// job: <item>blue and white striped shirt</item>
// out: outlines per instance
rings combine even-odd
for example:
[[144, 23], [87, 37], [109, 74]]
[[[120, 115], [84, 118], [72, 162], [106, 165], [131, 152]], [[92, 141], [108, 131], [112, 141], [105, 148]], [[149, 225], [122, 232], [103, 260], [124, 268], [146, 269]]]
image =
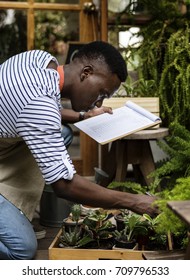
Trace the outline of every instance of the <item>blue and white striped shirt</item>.
[[47, 68], [49, 62], [53, 60], [57, 63], [56, 59], [47, 52], [38, 50], [31, 50], [12, 57], [0, 65], [0, 110], [1, 114], [0, 121], [0, 137], [5, 138], [12, 138], [21, 137], [26, 143], [33, 155], [38, 165], [47, 184], [50, 184], [62, 178], [71, 180], [75, 171], [74, 167], [65, 147], [61, 133], [61, 117], [60, 113], [61, 105], [60, 100], [59, 77], [58, 72], [53, 69]]

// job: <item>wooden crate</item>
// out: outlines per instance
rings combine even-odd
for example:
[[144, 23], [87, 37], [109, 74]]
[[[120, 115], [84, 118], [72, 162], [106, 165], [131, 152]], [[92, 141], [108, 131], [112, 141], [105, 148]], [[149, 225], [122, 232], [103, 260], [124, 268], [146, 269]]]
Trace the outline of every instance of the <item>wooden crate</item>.
[[118, 250], [112, 250], [92, 249], [73, 249], [67, 248], [69, 249], [60, 248], [58, 247], [59, 239], [59, 238], [61, 234], [61, 230], [60, 230], [55, 238], [49, 248], [49, 260], [143, 260], [143, 251], [135, 250], [130, 250], [124, 249]]

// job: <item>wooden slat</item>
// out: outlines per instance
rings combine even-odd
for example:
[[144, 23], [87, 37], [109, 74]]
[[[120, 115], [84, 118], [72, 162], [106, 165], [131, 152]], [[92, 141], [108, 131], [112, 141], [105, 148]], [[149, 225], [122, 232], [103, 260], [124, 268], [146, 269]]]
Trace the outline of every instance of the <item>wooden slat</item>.
[[[34, 31], [35, 27], [34, 18], [34, 10], [32, 9], [28, 9], [27, 12], [27, 50], [31, 50], [34, 49]], [[31, 4], [33, 0], [30, 0]]]
[[94, 175], [94, 167], [98, 166], [98, 144], [95, 140], [91, 138], [87, 135], [81, 131], [80, 134], [80, 142], [81, 154], [83, 162], [83, 176], [90, 176]]
[[3, 9], [27, 9], [31, 8], [41, 10], [59, 10], [64, 11], [62, 10], [69, 11], [79, 11], [81, 10], [81, 6], [77, 4], [70, 4], [52, 3], [31, 3], [33, 4], [26, 2], [18, 2], [4, 1], [0, 1], [0, 8]]
[[168, 207], [183, 221], [190, 227], [190, 200], [184, 200], [182, 201], [169, 201], [167, 204]]
[[100, 19], [101, 23], [100, 21], [101, 29], [100, 27], [101, 36], [101, 40], [104, 41], [108, 41], [108, 27], [107, 23], [108, 19], [107, 4], [107, 0], [104, 0], [100, 1], [100, 6], [101, 12], [100, 17], [101, 17]]
[[27, 2], [18, 2], [4, 1], [0, 1], [0, 9], [25, 9], [29, 8], [29, 6]]
[[185, 250], [172, 250], [170, 251], [156, 251], [144, 252], [143, 254], [143, 258], [146, 260], [184, 260], [185, 254]]

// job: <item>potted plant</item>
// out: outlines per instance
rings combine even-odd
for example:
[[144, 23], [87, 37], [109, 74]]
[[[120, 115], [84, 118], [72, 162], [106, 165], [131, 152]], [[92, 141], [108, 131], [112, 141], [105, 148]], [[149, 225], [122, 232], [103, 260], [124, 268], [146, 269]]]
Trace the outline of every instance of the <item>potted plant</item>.
[[88, 206], [86, 205], [82, 205], [81, 203], [81, 216], [85, 216], [92, 212], [93, 212], [100, 209], [101, 208]]
[[112, 223], [109, 219], [109, 216], [107, 211], [103, 209], [99, 209], [89, 213], [87, 215], [84, 219], [83, 223], [85, 231], [87, 231], [93, 239], [93, 242], [91, 242], [91, 248], [100, 248], [111, 249], [113, 245], [113, 235], [112, 233], [115, 228]]
[[136, 247], [137, 242], [135, 238], [131, 239], [130, 240], [129, 236], [127, 232], [128, 232], [128, 227], [125, 227], [124, 229], [120, 231], [116, 230], [114, 233], [114, 237], [115, 243], [114, 248], [121, 248], [130, 249], [134, 249], [135, 245]]
[[62, 248], [68, 247], [77, 248], [83, 247], [87, 244], [93, 240], [91, 236], [85, 231], [83, 231], [82, 226], [77, 227], [76, 225], [73, 230], [70, 227], [68, 232], [66, 231], [64, 225], [62, 228], [62, 232], [59, 239], [59, 247]]
[[[155, 81], [152, 79], [148, 80], [148, 79], [141, 78], [134, 81], [129, 77], [128, 77], [126, 82], [121, 85], [121, 87], [123, 87], [126, 93], [126, 96], [133, 97], [150, 97], [150, 93], [152, 98], [152, 96], [157, 96], [157, 89], [158, 91]], [[121, 91], [117, 93], [117, 97], [122, 96], [123, 96], [123, 94], [121, 95], [122, 90], [119, 90]]]
[[[147, 190], [147, 186], [142, 186], [138, 183], [129, 181], [122, 182], [112, 181], [107, 187], [107, 188], [120, 191], [132, 193], [137, 194], [141, 194], [145, 193], [148, 189]], [[117, 228], [119, 231], [123, 229], [124, 229], [125, 226], [124, 221], [128, 219], [129, 215], [131, 212], [127, 209], [120, 209], [120, 212], [114, 215], [114, 216], [116, 223]]]
[[114, 233], [115, 239], [115, 247], [126, 248], [132, 249], [134, 246], [135, 244], [136, 246], [138, 236], [144, 236], [148, 234], [148, 225], [146, 221], [144, 220], [142, 216], [134, 213], [128, 215], [124, 222], [125, 226], [123, 230], [119, 231], [120, 230], [116, 230]]
[[114, 215], [114, 218], [116, 222], [116, 227], [118, 231], [122, 231], [125, 227], [125, 223], [124, 223], [127, 218], [128, 220], [128, 217], [129, 213], [130, 213], [128, 209], [120, 209], [120, 212]]
[[75, 228], [82, 224], [83, 218], [82, 220], [81, 213], [81, 208], [80, 204], [73, 204], [71, 208], [71, 212], [69, 216], [67, 218], [63, 219], [62, 226], [65, 230], [65, 231], [70, 232], [70, 230], [75, 230]]

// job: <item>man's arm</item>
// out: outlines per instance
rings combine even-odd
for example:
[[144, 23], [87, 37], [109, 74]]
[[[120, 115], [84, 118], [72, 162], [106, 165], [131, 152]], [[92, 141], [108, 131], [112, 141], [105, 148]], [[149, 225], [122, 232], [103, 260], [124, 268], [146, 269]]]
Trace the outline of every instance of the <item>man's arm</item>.
[[57, 196], [74, 202], [83, 204], [95, 207], [101, 207], [107, 209], [129, 209], [137, 213], [142, 214], [146, 213], [153, 217], [157, 213], [157, 209], [151, 205], [155, 200], [155, 198], [147, 195], [134, 194], [112, 190], [105, 188], [94, 183], [76, 174], [71, 181], [62, 179], [52, 184], [52, 186]]
[[[69, 123], [73, 123], [79, 121], [80, 112], [77, 112], [71, 109], [67, 109], [63, 108], [61, 111], [62, 122]], [[101, 108], [95, 107], [95, 108], [88, 111], [84, 113], [84, 119], [85, 119], [98, 115], [105, 113], [113, 114], [112, 113], [112, 109], [109, 107], [101, 106], [103, 107], [99, 107]]]

